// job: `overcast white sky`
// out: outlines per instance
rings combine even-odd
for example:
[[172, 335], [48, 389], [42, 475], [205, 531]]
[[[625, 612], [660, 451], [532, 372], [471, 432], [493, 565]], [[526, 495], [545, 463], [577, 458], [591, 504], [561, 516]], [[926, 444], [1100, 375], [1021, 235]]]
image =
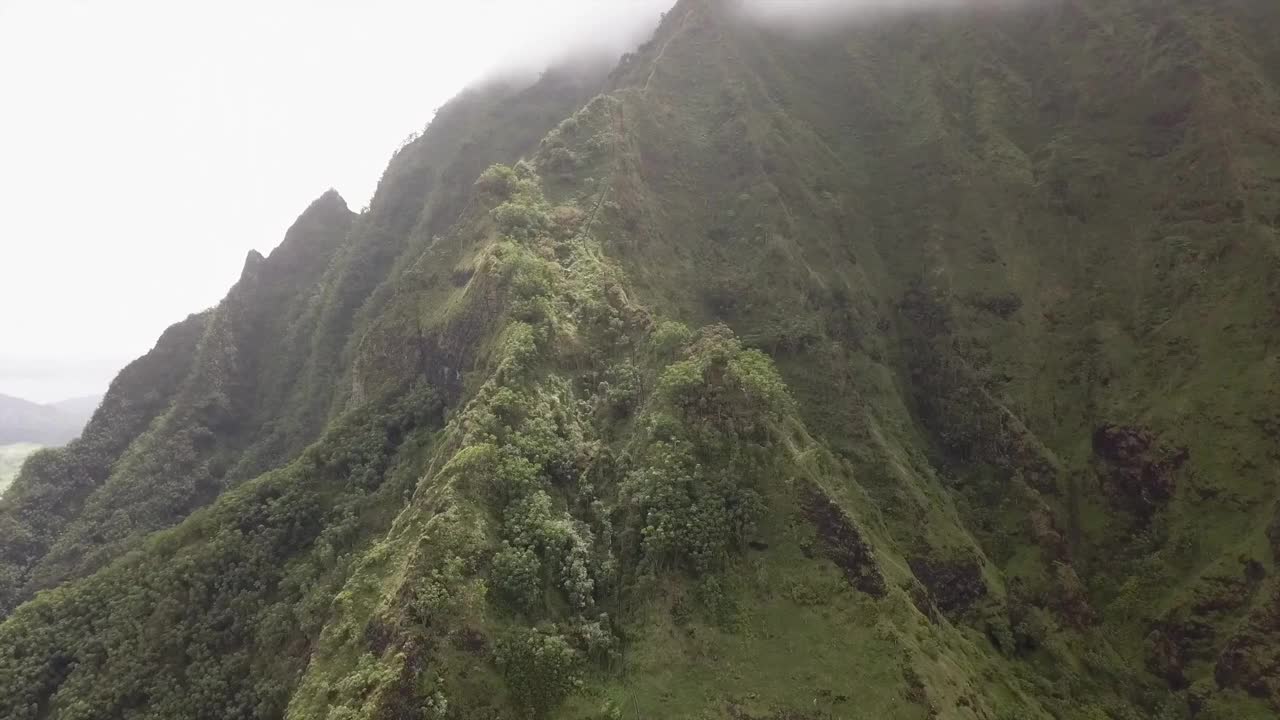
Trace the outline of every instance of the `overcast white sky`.
[[366, 203], [393, 149], [467, 83], [501, 63], [544, 63], [568, 42], [618, 42], [648, 31], [672, 0], [347, 0], [220, 0], [216, 3], [163, 0], [0, 0], [0, 392], [42, 401], [104, 391], [117, 369], [149, 349], [165, 326], [217, 302], [235, 280], [247, 250], [271, 251], [300, 210], [331, 185], [357, 210]]

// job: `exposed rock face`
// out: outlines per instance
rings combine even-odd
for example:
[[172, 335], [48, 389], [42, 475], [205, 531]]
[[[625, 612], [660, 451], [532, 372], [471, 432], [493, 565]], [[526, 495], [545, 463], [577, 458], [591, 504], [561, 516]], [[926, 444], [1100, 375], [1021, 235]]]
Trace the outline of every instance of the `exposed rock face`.
[[1280, 674], [1280, 586], [1273, 586], [1271, 593], [1246, 619], [1221, 652], [1214, 667], [1214, 679], [1220, 687], [1238, 688], [1256, 697], [1268, 699], [1274, 703], [1280, 703], [1280, 683], [1277, 679]]
[[1140, 516], [1147, 517], [1164, 505], [1173, 495], [1176, 489], [1176, 472], [1190, 459], [1187, 448], [1173, 448], [1165, 444], [1150, 430], [1130, 426], [1103, 425], [1093, 435], [1094, 454], [1105, 463], [1107, 469], [1103, 476], [1104, 489], [1115, 503]]
[[910, 568], [927, 590], [930, 601], [943, 613], [950, 616], [962, 613], [970, 608], [988, 592], [979, 561], [973, 557], [952, 560], [917, 557], [909, 561]]
[[885, 582], [877, 564], [873, 550], [845, 512], [818, 488], [810, 488], [805, 499], [804, 511], [816, 530], [824, 555], [839, 567], [850, 584], [857, 589], [874, 597], [883, 596], [886, 592]]

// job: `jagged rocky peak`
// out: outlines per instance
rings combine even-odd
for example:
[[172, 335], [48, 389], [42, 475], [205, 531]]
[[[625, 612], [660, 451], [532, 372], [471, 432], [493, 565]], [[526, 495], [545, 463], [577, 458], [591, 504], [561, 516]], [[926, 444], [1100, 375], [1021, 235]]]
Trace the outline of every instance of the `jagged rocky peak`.
[[315, 235], [316, 231], [338, 225], [345, 226], [349, 224], [352, 218], [352, 213], [343, 197], [336, 190], [331, 188], [322, 194], [309, 204], [286, 233], [284, 244], [291, 243], [296, 237], [306, 242], [306, 239]]
[[240, 277], [242, 281], [256, 277], [262, 266], [266, 263], [266, 259], [257, 249], [252, 249], [248, 251], [245, 259]]

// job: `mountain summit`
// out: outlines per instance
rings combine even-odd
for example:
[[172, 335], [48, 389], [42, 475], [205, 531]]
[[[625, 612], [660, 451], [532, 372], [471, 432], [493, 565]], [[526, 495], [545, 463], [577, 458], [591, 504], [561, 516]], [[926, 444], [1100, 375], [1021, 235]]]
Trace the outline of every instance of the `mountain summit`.
[[653, 38], [613, 68], [550, 70], [531, 85], [495, 82], [463, 92], [393, 158], [368, 209], [357, 215], [332, 191], [311, 204], [270, 257], [254, 256], [222, 304], [170, 327], [152, 351], [123, 370], [79, 440], [32, 457], [0, 507], [0, 716], [7, 718], [711, 718], [1200, 719], [1271, 718], [1280, 712], [1280, 499], [1276, 494], [1280, 241], [1280, 4], [1258, 0], [1061, 0], [953, 4], [804, 32], [759, 22], [736, 3], [684, 0], [667, 13]]

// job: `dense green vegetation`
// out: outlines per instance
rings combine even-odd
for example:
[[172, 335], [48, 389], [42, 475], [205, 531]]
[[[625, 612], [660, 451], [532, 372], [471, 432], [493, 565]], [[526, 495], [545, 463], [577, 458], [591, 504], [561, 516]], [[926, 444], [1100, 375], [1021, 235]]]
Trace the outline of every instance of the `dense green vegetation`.
[[352, 214], [334, 192], [317, 199], [268, 259], [253, 254], [225, 302], [170, 329], [151, 352], [122, 372], [80, 440], [33, 456], [0, 508], [0, 717], [29, 718], [907, 718], [1108, 720], [1270, 718], [1280, 711], [1280, 499], [1275, 490], [1275, 308], [1280, 209], [1280, 6], [1260, 1], [1069, 0], [893, 17], [802, 37], [744, 22], [726, 1], [682, 0], [650, 41], [611, 72], [550, 72], [528, 87], [498, 84], [466, 92], [394, 157], [368, 209]]

